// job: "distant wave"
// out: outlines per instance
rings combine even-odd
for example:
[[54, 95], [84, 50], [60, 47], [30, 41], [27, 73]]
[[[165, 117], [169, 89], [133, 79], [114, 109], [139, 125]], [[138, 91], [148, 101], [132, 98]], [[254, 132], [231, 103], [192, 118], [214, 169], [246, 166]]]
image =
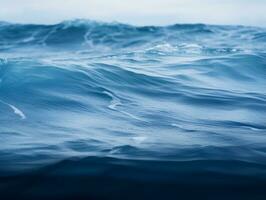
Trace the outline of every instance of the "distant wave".
[[[253, 163], [257, 172], [257, 166], [265, 166], [266, 156], [266, 29], [257, 27], [233, 26], [222, 26], [199, 24], [179, 24], [168, 26], [149, 26], [141, 27], [115, 23], [105, 23], [82, 20], [74, 20], [52, 25], [43, 25], [0, 23], [0, 168], [1, 174], [19, 172], [26, 169], [36, 169], [36, 167], [53, 166], [65, 159], [98, 157], [107, 159], [130, 160], [140, 164], [145, 161], [164, 163], [173, 162], [177, 165], [181, 162], [216, 161], [232, 163]], [[256, 176], [254, 172], [246, 176]]]
[[233, 52], [240, 50], [239, 48], [233, 48], [234, 44], [233, 40], [237, 40], [235, 42], [243, 41], [256, 42], [265, 42], [266, 36], [265, 29], [253, 27], [233, 26], [220, 26], [200, 24], [179, 24], [161, 27], [157, 26], [152, 26], [138, 27], [124, 24], [114, 23], [102, 23], [93, 21], [81, 20], [76, 20], [72, 21], [67, 21], [54, 25], [13, 24], [0, 22], [0, 32], [1, 30], [0, 43], [2, 48], [6, 46], [8, 48], [14, 47], [37, 46], [44, 46], [60, 48], [81, 48], [87, 49], [88, 47], [97, 46], [113, 48], [131, 48], [135, 47], [139, 48], [147, 45], [156, 44], [160, 47], [180, 48], [180, 50], [193, 49], [197, 49], [202, 48], [207, 51], [215, 51], [215, 48], [208, 48], [209, 44], [201, 45], [197, 43], [187, 43], [187, 41], [204, 42], [199, 39], [204, 38], [215, 41], [218, 41], [216, 37], [220, 39], [232, 39], [232, 44], [228, 44], [223, 47], [217, 44], [217, 53], [232, 51]]

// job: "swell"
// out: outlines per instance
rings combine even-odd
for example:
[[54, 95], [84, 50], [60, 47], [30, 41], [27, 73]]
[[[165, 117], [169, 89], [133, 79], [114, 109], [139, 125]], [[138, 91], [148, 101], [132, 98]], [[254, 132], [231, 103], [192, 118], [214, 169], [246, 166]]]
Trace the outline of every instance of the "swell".
[[[150, 75], [121, 67], [117, 66], [97, 63], [86, 67], [59, 67], [37, 62], [25, 62], [21, 61], [9, 62], [1, 66], [1, 83], [0, 88], [3, 95], [2, 101], [8, 101], [8, 98], [18, 102], [30, 104], [34, 101], [36, 108], [46, 106], [52, 108], [64, 110], [68, 106], [74, 109], [79, 109], [84, 112], [85, 107], [97, 109], [94, 105], [85, 99], [88, 97], [92, 100], [108, 101], [120, 101], [120, 95], [122, 101], [130, 103], [130, 98], [148, 99], [159, 100], [168, 102], [186, 104], [192, 106], [208, 107], [228, 109], [238, 109], [242, 108], [265, 111], [265, 94], [258, 95], [263, 88], [257, 88], [257, 98], [254, 93], [250, 93], [249, 88], [260, 82], [264, 82], [265, 74], [263, 74], [263, 63], [260, 70], [258, 59], [255, 67], [258, 71], [248, 69], [247, 67], [246, 72], [243, 64], [241, 69], [234, 69], [231, 64], [215, 64], [214, 70], [208, 61], [201, 62], [200, 66], [197, 63], [189, 65], [195, 65], [198, 70], [203, 70], [200, 74], [200, 78], [212, 77], [217, 84], [216, 88], [209, 88], [208, 83], [204, 88], [204, 84], [201, 86], [191, 85], [192, 81], [187, 82], [175, 78], [170, 76], [166, 77], [162, 76]], [[245, 88], [239, 92], [231, 91], [232, 88], [224, 90], [218, 86], [219, 81], [237, 81], [237, 83], [245, 82]], [[31, 98], [26, 97], [22, 100], [18, 100], [24, 95], [30, 96]], [[247, 56], [245, 56], [245, 63], [247, 63]], [[117, 100], [114, 100], [114, 96], [118, 96]], [[3, 103], [10, 106], [8, 103], [2, 102]], [[182, 73], [183, 77], [187, 75]], [[205, 70], [209, 71], [206, 74]], [[205, 66], [208, 65], [206, 70]]]
[[[36, 159], [41, 163], [47, 160], [59, 160], [65, 158], [64, 154], [70, 154], [74, 153], [79, 156], [84, 156], [88, 154], [115, 157], [168, 160], [219, 159], [231, 159], [244, 160], [263, 163], [265, 151], [259, 148], [264, 141], [264, 133], [266, 128], [263, 123], [265, 110], [265, 94], [230, 91], [231, 88], [220, 90], [216, 88], [211, 89], [197, 86], [193, 86], [172, 77], [153, 76], [109, 64], [94, 63], [85, 67], [77, 66], [63, 66], [31, 61], [8, 61], [2, 66], [0, 92], [1, 96], [2, 110], [1, 120], [10, 122], [2, 125], [2, 129], [9, 133], [12, 129], [15, 133], [22, 127], [22, 136], [11, 138], [11, 143], [7, 142], [7, 150], [13, 152], [17, 147], [12, 145], [13, 142], [22, 142], [26, 138], [30, 138], [26, 147], [20, 147], [20, 152], [26, 156], [22, 163], [31, 165], [29, 160]], [[238, 112], [243, 110], [250, 115], [261, 116], [261, 119], [223, 117], [224, 114]], [[34, 138], [41, 137], [48, 138], [48, 144], [34, 142]], [[153, 130], [161, 130], [169, 132], [169, 135], [164, 133], [163, 140], [161, 134], [155, 134]], [[7, 108], [11, 105], [16, 108], [18, 116], [14, 115], [13, 111]], [[130, 128], [125, 131], [121, 131], [121, 122]], [[15, 155], [7, 156], [6, 163], [10, 162]], [[210, 116], [216, 116], [210, 119], [204, 112], [198, 110], [208, 111]], [[53, 141], [48, 137], [55, 138], [59, 135], [64, 136]], [[1, 132], [3, 140], [10, 137], [3, 137], [3, 132]], [[212, 68], [207, 61], [209, 71]], [[91, 123], [91, 119], [100, 119], [95, 121]], [[148, 130], [148, 135], [142, 132]], [[190, 113], [185, 112], [189, 107]], [[23, 119], [27, 124], [23, 125]], [[110, 122], [116, 126], [110, 126]], [[151, 141], [146, 143], [146, 139]], [[219, 111], [221, 115], [217, 115]]]
[[237, 161], [261, 164], [265, 163], [265, 116], [266, 108], [265, 29], [256, 27], [230, 26], [220, 26], [199, 24], [189, 25], [183, 24], [161, 27], [152, 26], [140, 27], [116, 23], [109, 24], [82, 20], [64, 22], [54, 25], [29, 25], [0, 23], [0, 139], [2, 144], [0, 148], [0, 161], [6, 164], [2, 166], [6, 171], [14, 166], [14, 170], [30, 169], [73, 157], [81, 157], [98, 156], [104, 158], [112, 157], [121, 159], [154, 160], [159, 162], [204, 160]]

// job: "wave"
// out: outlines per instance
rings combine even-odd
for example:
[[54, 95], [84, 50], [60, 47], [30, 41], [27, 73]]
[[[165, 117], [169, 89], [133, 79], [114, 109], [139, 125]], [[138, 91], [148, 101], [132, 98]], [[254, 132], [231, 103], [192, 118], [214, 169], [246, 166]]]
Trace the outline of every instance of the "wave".
[[[74, 20], [52, 25], [43, 25], [0, 23], [0, 164], [0, 193], [8, 195], [14, 186], [20, 185], [21, 196], [27, 199], [42, 196], [52, 184], [52, 180], [64, 180], [68, 183], [79, 180], [84, 176], [84, 189], [88, 181], [93, 179], [93, 188], [106, 180], [113, 182], [115, 186], [110, 189], [110, 195], [123, 181], [129, 185], [124, 189], [132, 194], [134, 186], [141, 184], [146, 188], [153, 191], [163, 184], [163, 192], [158, 192], [158, 197], [168, 191], [167, 186], [172, 185], [169, 190], [169, 196], [176, 196], [175, 190], [188, 179], [183, 195], [192, 188], [196, 189], [199, 185], [197, 181], [202, 180], [207, 188], [214, 186], [215, 194], [222, 185], [227, 194], [233, 195], [225, 185], [235, 184], [244, 192], [241, 199], [258, 191], [257, 195], [264, 194], [260, 188], [265, 185], [266, 99], [266, 44], [264, 28], [239, 26], [222, 26], [199, 24], [177, 24], [169, 26], [146, 26], [142, 27], [116, 23], [107, 23], [83, 20]], [[70, 184], [62, 190], [83, 197], [93, 194], [78, 189]], [[96, 198], [105, 199], [97, 190]], [[249, 193], [244, 189], [252, 185]], [[36, 190], [31, 188], [36, 182]], [[43, 184], [35, 180], [44, 180]], [[198, 174], [194, 179], [191, 174]], [[144, 191], [141, 196], [146, 195]]]
[[[77, 49], [78, 48], [84, 47], [84, 49], [97, 46], [113, 48], [128, 48], [144, 46], [153, 43], [158, 45], [162, 42], [170, 46], [174, 44], [173, 48], [182, 48], [186, 47], [190, 48], [205, 47], [197, 44], [186, 44], [186, 41], [199, 41], [207, 38], [211, 41], [217, 41], [217, 36], [221, 39], [229, 39], [240, 41], [251, 42], [253, 46], [256, 42], [264, 42], [266, 32], [264, 28], [235, 26], [220, 26], [200, 24], [177, 24], [163, 27], [155, 26], [148, 26], [140, 27], [117, 23], [107, 23], [84, 20], [75, 20], [73, 21], [65, 21], [61, 23], [53, 25], [16, 24], [4, 23], [5, 22], [0, 23], [0, 34], [1, 32], [0, 42], [1, 46], [12, 48], [16, 48], [28, 46], [44, 46], [61, 48], [65, 50], [69, 47]], [[237, 49], [228, 47], [217, 49], [218, 52], [237, 51], [240, 49]]]

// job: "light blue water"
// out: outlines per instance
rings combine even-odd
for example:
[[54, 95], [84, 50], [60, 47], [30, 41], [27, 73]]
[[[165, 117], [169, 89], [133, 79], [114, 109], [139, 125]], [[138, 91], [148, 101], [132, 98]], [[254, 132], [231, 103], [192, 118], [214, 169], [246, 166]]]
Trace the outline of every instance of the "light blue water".
[[0, 23], [0, 154], [1, 170], [7, 171], [31, 169], [74, 157], [84, 158], [94, 156], [102, 158], [112, 157], [117, 159], [150, 160], [163, 162], [174, 161], [199, 161], [203, 160], [238, 161], [249, 163], [266, 164], [266, 30], [262, 28], [237, 26], [219, 26], [198, 24], [192, 25], [175, 25], [163, 27], [137, 27], [116, 23], [110, 24], [81, 20], [64, 22], [56, 25], [28, 25]]

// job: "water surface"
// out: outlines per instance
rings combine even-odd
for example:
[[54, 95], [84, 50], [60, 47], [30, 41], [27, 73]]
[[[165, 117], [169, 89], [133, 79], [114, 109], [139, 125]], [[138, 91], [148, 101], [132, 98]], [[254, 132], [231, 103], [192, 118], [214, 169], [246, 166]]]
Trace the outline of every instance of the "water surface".
[[[30, 25], [0, 23], [0, 191], [7, 195], [16, 188], [21, 198], [45, 198], [46, 196], [65, 199], [66, 197], [117, 198], [117, 190], [123, 188], [122, 197], [143, 198], [149, 196], [155, 198], [174, 197], [187, 194], [192, 190], [204, 194], [215, 194], [223, 187], [222, 194], [232, 198], [238, 194], [241, 199], [251, 197], [263, 198], [266, 180], [266, 32], [264, 28], [237, 26], [221, 26], [198, 24], [191, 25], [179, 24], [162, 27], [153, 26], [139, 27], [116, 23], [111, 24], [84, 20], [62, 22], [55, 25]], [[103, 180], [113, 184], [104, 197], [100, 190], [88, 190], [89, 186], [97, 188]], [[49, 189], [56, 181], [68, 183], [51, 194]], [[235, 194], [230, 190], [230, 183], [236, 187]], [[144, 189], [136, 189], [136, 185], [141, 185]], [[160, 187], [162, 192], [152, 193]], [[204, 186], [198, 187], [202, 181]]]

